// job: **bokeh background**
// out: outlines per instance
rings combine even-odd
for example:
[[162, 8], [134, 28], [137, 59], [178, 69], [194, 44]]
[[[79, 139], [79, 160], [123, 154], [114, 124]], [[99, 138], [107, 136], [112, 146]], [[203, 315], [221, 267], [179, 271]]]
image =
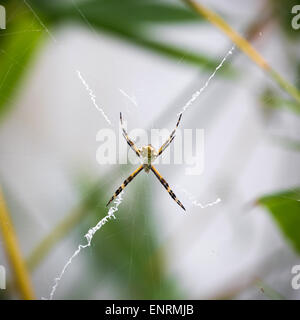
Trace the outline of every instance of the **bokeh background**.
[[[9, 214], [20, 248], [19, 264], [11, 261], [12, 250], [7, 234], [2, 230], [0, 245], [0, 263], [7, 269], [7, 290], [0, 290], [0, 299], [28, 299], [28, 284], [32, 284], [35, 298], [48, 298], [55, 278], [80, 244], [85, 244], [85, 233], [107, 214], [106, 202], [126, 177], [135, 169], [134, 165], [99, 165], [95, 158], [100, 142], [95, 139], [98, 131], [109, 126], [92, 102], [77, 74], [78, 69], [96, 96], [96, 100], [111, 120], [114, 130], [119, 131], [119, 111], [123, 112], [130, 128], [173, 128], [179, 112], [195, 91], [200, 89], [233, 44], [227, 35], [182, 1], [128, 0], [56, 0], [0, 1], [6, 9], [7, 27], [0, 31], [0, 179], [2, 194], [1, 218]], [[184, 114], [181, 129], [205, 129], [204, 172], [198, 176], [185, 175], [186, 165], [162, 164], [157, 166], [187, 209], [186, 213], [173, 201], [153, 175], [140, 174], [126, 189], [116, 217], [96, 233], [91, 246], [77, 256], [59, 283], [54, 298], [63, 299], [300, 299], [300, 291], [292, 288], [292, 267], [300, 263], [300, 142], [299, 101], [279, 86], [270, 71], [263, 70], [236, 47], [204, 92]], [[298, 1], [262, 0], [248, 1], [233, 0], [227, 1], [208, 0], [199, 2], [222, 17], [235, 30], [245, 37], [282, 77], [300, 90], [300, 30], [293, 30], [291, 9]], [[203, 209], [193, 204], [194, 199], [203, 204], [214, 202], [219, 197], [220, 203]], [[121, 93], [120, 89], [136, 99], [136, 106]], [[27, 273], [27, 290], [21, 278]]]

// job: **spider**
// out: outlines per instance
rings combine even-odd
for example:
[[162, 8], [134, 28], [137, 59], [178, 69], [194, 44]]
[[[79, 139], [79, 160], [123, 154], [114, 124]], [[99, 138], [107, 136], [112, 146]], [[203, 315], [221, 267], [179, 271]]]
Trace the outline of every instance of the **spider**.
[[140, 148], [137, 148], [133, 141], [129, 138], [127, 133], [123, 125], [122, 113], [120, 113], [120, 121], [123, 133], [123, 135], [127, 142], [130, 147], [134, 150], [136, 154], [142, 161], [142, 165], [137, 168], [123, 183], [116, 191], [109, 201], [106, 206], [108, 206], [121, 192], [143, 169], [147, 174], [151, 170], [155, 175], [170, 195], [180, 207], [184, 210], [186, 210], [180, 201], [179, 201], [167, 182], [166, 181], [152, 164], [155, 159], [162, 154], [164, 150], [168, 147], [175, 137], [175, 133], [178, 126], [182, 116], [181, 112], [175, 128], [170, 135], [166, 142], [160, 147], [158, 151], [153, 148], [151, 144], [149, 144]]

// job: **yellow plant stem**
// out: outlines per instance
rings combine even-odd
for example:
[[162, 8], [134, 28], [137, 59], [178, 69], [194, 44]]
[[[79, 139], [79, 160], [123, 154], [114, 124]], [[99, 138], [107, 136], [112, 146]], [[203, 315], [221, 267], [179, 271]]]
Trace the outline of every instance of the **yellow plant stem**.
[[10, 216], [7, 209], [1, 188], [0, 189], [0, 229], [2, 233], [6, 252], [15, 275], [15, 280], [18, 287], [20, 291], [22, 298], [26, 300], [31, 300], [35, 299], [33, 288], [31, 284], [30, 278], [24, 261], [21, 254], [17, 239]]
[[265, 71], [287, 92], [298, 102], [300, 103], [300, 94], [296, 87], [286, 81], [282, 76], [272, 69], [266, 61], [255, 49], [248, 41], [235, 31], [218, 15], [214, 12], [208, 9], [199, 3], [193, 0], [182, 0], [186, 3], [199, 14], [204, 17], [228, 36], [237, 47], [242, 51], [253, 61], [261, 68]]

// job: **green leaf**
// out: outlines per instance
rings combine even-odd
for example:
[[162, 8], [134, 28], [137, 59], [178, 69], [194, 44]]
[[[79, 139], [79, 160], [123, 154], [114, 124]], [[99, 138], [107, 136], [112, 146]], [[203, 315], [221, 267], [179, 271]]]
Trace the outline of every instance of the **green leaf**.
[[300, 187], [297, 188], [265, 196], [261, 198], [257, 201], [258, 204], [265, 207], [269, 211], [281, 230], [284, 235], [288, 240], [296, 251], [300, 254], [300, 193]]
[[12, 105], [18, 88], [28, 69], [28, 65], [33, 59], [43, 36], [43, 30], [40, 30], [41, 26], [34, 21], [31, 13], [23, 13], [23, 15], [17, 17], [9, 22], [6, 30], [2, 30], [0, 33], [0, 121], [4, 115]]
[[266, 89], [261, 96], [261, 101], [263, 105], [269, 108], [280, 109], [286, 109], [291, 111], [299, 115], [300, 115], [300, 104], [296, 102], [298, 101], [284, 99], [280, 97], [273, 91], [269, 89]]
[[153, 23], [174, 23], [183, 22], [200, 21], [203, 19], [190, 10], [181, 5], [152, 0], [99, 0], [77, 1], [62, 2], [61, 0], [57, 1], [48, 1], [32, 0], [31, 3], [53, 19], [62, 16], [78, 14], [81, 16], [85, 15], [89, 18], [96, 19], [103, 21], [114, 21], [114, 24], [121, 24], [125, 26], [138, 24]]
[[300, 152], [300, 140], [298, 140], [288, 137], [281, 136], [275, 135], [277, 136], [272, 136], [271, 138], [273, 142], [279, 144], [288, 149]]
[[[65, 23], [69, 21], [74, 21], [83, 25], [88, 28], [92, 28], [96, 31], [105, 32], [121, 38], [134, 44], [171, 58], [195, 65], [209, 71], [214, 70], [221, 60], [215, 59], [203, 54], [196, 53], [181, 47], [177, 47], [164, 41], [158, 40], [152, 36], [154, 30], [150, 27], [161, 25], [161, 23], [180, 23], [196, 21], [201, 21], [196, 14], [182, 6], [150, 0], [123, 0], [81, 1], [73, 2], [64, 5], [54, 2], [43, 2], [36, 0], [31, 2], [52, 24], [57, 25]], [[227, 65], [220, 71], [223, 73], [229, 70]]]
[[190, 21], [201, 21], [201, 19], [194, 13], [192, 11], [180, 6], [156, 1], [130, 0], [104, 0], [100, 1], [90, 1], [81, 6], [84, 13], [90, 17], [95, 17], [102, 20], [108, 19], [123, 22], [123, 24], [146, 23], [174, 23]]
[[292, 9], [295, 5], [299, 5], [299, 0], [284, 0], [286, 1], [278, 0], [273, 0], [268, 3], [271, 7], [273, 15], [278, 21], [278, 27], [280, 27], [285, 33], [288, 36], [292, 39], [294, 39], [300, 36], [300, 34], [299, 30], [295, 30], [292, 26], [292, 20], [295, 15], [296, 14], [292, 14]]
[[300, 104], [295, 101], [284, 99], [279, 98], [275, 98], [273, 102], [272, 107], [277, 108], [284, 108], [289, 110], [299, 115], [300, 113]]

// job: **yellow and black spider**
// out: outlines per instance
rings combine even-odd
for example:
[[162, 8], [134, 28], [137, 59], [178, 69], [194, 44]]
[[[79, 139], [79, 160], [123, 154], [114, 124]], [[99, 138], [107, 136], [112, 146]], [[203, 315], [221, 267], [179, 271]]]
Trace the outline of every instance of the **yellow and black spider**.
[[185, 209], [181, 202], [179, 201], [167, 182], [166, 181], [152, 164], [152, 163], [157, 157], [161, 155], [164, 150], [168, 147], [175, 137], [175, 133], [178, 126], [182, 116], [182, 112], [180, 115], [175, 128], [165, 143], [160, 147], [157, 152], [150, 144], [146, 146], [139, 148], [136, 147], [133, 141], [129, 138], [127, 133], [123, 125], [122, 113], [120, 113], [120, 120], [124, 138], [125, 138], [128, 144], [135, 152], [138, 157], [141, 158], [143, 164], [134, 171], [123, 183], [116, 191], [112, 197], [109, 201], [106, 206], [108, 206], [121, 192], [140, 172], [144, 169], [147, 174], [151, 170], [159, 180], [164, 187], [179, 206], [185, 210]]

